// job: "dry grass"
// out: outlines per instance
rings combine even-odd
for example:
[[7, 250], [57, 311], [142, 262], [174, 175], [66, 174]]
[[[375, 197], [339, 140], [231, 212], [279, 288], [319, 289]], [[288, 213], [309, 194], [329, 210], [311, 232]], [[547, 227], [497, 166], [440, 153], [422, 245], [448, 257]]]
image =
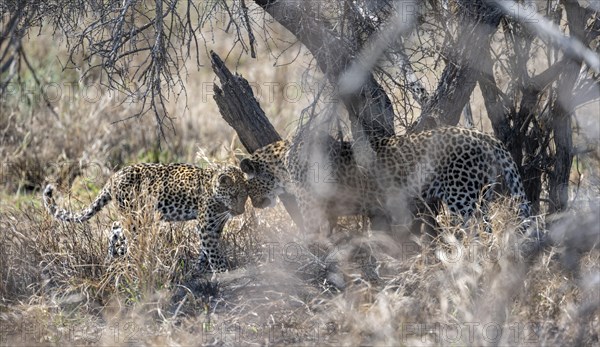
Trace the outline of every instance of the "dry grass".
[[[243, 345], [255, 344], [336, 345], [598, 345], [600, 329], [599, 312], [598, 190], [597, 161], [587, 161], [577, 201], [578, 209], [550, 225], [552, 239], [561, 240], [561, 247], [549, 248], [533, 259], [521, 258], [513, 218], [501, 200], [493, 209], [493, 233], [476, 238], [478, 223], [465, 232], [449, 225], [442, 215], [440, 222], [444, 230], [436, 240], [425, 240], [398, 230], [390, 235], [363, 231], [363, 220], [347, 217], [330, 240], [300, 233], [282, 208], [255, 211], [249, 206], [246, 214], [229, 222], [223, 235], [232, 271], [212, 277], [198, 275], [195, 266], [200, 244], [192, 223], [159, 223], [152, 214], [144, 217], [126, 258], [106, 262], [107, 238], [112, 221], [119, 218], [111, 206], [84, 225], [55, 222], [41, 207], [41, 189], [47, 181], [56, 181], [63, 190], [59, 204], [77, 208], [89, 203], [115, 167], [144, 160], [195, 161], [198, 147], [212, 160], [233, 162], [242, 155], [233, 133], [218, 115], [211, 97], [194, 102], [186, 112], [179, 103], [173, 105], [176, 132], [158, 151], [152, 119], [111, 124], [132, 114], [136, 105], [119, 104], [103, 93], [95, 103], [80, 97], [57, 101], [58, 119], [38, 105], [8, 100], [0, 114], [0, 154], [3, 158], [0, 209], [0, 298], [0, 345], [70, 345], [79, 344], [116, 345], [196, 345], [200, 344]], [[267, 98], [260, 102], [282, 132], [292, 128], [303, 103], [288, 103], [275, 96], [271, 103]], [[252, 62], [240, 62], [239, 69], [260, 82], [293, 80], [299, 65], [286, 71], [254, 67]], [[214, 80], [209, 70], [203, 70], [190, 76], [188, 94], [202, 96], [202, 88]], [[72, 78], [49, 66], [47, 75], [60, 81]], [[226, 49], [215, 44], [214, 50]]]
[[[135, 343], [154, 345], [212, 343], [232, 345], [262, 343], [276, 344], [473, 345], [519, 344], [566, 345], [594, 344], [598, 342], [598, 267], [600, 255], [597, 249], [579, 250], [577, 262], [563, 261], [568, 252], [550, 249], [532, 260], [521, 258], [510, 214], [495, 207], [495, 233], [477, 236], [449, 226], [437, 239], [428, 241], [398, 232], [388, 235], [375, 232], [370, 235], [362, 233], [356, 220], [347, 219], [327, 242], [318, 242], [297, 230], [280, 206], [271, 210], [252, 210], [228, 224], [224, 238], [232, 271], [214, 276], [199, 276], [195, 268], [199, 242], [192, 223], [153, 223], [154, 216], [146, 216], [125, 258], [105, 262], [106, 237], [114, 208], [102, 213], [89, 224], [70, 224], [53, 221], [38, 205], [24, 204], [16, 209], [3, 203], [1, 219], [5, 236], [0, 247], [3, 302], [0, 313], [3, 329], [3, 343], [27, 345], [40, 343], [121, 345]], [[586, 219], [560, 226], [560, 230], [598, 227], [598, 217], [588, 214]]]

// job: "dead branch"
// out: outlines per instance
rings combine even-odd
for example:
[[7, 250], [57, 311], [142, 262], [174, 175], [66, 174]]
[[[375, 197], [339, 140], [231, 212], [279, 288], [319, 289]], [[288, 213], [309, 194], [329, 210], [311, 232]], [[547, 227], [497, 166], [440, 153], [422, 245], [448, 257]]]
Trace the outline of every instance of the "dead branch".
[[[242, 143], [248, 152], [252, 153], [257, 149], [282, 139], [270, 122], [254, 96], [253, 92], [247, 80], [241, 76], [232, 74], [217, 54], [211, 51], [212, 69], [219, 78], [221, 87], [214, 84], [213, 88], [215, 93], [213, 97], [218, 105], [221, 115], [236, 132]], [[302, 223], [297, 203], [294, 197], [288, 194], [279, 196], [284, 206], [296, 224], [301, 227]]]

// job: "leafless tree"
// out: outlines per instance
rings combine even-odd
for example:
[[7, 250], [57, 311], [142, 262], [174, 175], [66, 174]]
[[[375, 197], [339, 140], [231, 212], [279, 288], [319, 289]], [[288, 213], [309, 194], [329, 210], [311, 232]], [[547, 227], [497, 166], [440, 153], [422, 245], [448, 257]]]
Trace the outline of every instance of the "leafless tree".
[[[8, 0], [0, 3], [0, 93], [27, 68], [35, 74], [22, 45], [23, 39], [45, 25], [63, 34], [71, 54], [68, 65], [83, 68], [85, 78], [98, 78], [105, 86], [140, 100], [142, 107], [137, 116], [150, 112], [155, 116], [159, 133], [163, 136], [171, 121], [164, 106], [167, 96], [186, 97], [184, 79], [187, 59], [195, 59], [198, 66], [211, 24], [217, 13], [225, 13], [236, 39], [231, 45], [241, 45], [244, 52], [254, 58], [257, 45], [273, 43], [271, 21], [276, 21], [296, 37], [299, 42], [313, 54], [314, 66], [325, 76], [324, 88], [335, 90], [348, 115], [352, 136], [358, 140], [391, 135], [398, 131], [418, 131], [442, 125], [457, 125], [464, 113], [467, 125], [473, 123], [470, 101], [477, 85], [481, 91], [487, 117], [497, 137], [505, 143], [520, 167], [528, 195], [536, 211], [540, 209], [540, 198], [547, 183], [549, 213], [567, 209], [569, 178], [574, 157], [588, 149], [572, 144], [578, 130], [573, 117], [579, 106], [600, 100], [598, 45], [600, 34], [599, 4], [595, 1], [557, 0], [540, 1], [450, 0], [407, 1], [373, 0], [298, 1], [284, 0], [179, 1], [175, 0], [71, 1]], [[314, 104], [306, 113], [310, 119], [331, 116], [334, 112], [318, 105], [324, 93], [316, 90]]]

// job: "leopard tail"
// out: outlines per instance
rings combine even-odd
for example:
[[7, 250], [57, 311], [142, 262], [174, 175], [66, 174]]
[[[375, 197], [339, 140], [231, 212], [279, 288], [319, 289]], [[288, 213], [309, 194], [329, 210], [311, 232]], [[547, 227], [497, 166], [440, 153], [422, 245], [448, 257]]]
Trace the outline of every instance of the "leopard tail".
[[112, 198], [109, 184], [105, 185], [100, 193], [90, 205], [82, 211], [76, 212], [71, 211], [58, 207], [53, 196], [54, 187], [50, 184], [44, 189], [43, 196], [43, 202], [48, 212], [55, 218], [62, 221], [83, 223], [88, 220], [101, 210]]

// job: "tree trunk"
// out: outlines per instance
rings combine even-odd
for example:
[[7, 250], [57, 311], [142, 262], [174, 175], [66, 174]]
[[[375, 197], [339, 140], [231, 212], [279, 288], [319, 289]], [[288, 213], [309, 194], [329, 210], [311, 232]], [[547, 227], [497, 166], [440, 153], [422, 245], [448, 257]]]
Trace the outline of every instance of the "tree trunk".
[[[310, 2], [262, 0], [254, 0], [256, 4], [268, 13], [279, 23], [293, 34], [312, 54], [321, 70], [326, 76], [332, 85], [337, 86], [339, 78], [351, 65], [358, 52], [345, 42], [343, 42], [314, 9], [310, 7]], [[394, 114], [391, 102], [384, 89], [376, 80], [370, 72], [363, 85], [350, 95], [346, 96], [341, 100], [348, 112], [354, 139], [372, 139], [377, 137], [394, 135]]]
[[461, 112], [468, 101], [475, 87], [481, 62], [480, 57], [483, 51], [490, 49], [490, 40], [499, 25], [502, 15], [500, 10], [482, 0], [466, 1], [460, 0], [460, 17], [466, 22], [461, 27], [455, 49], [451, 52], [451, 56], [442, 74], [441, 79], [435, 92], [424, 106], [421, 115], [411, 128], [409, 132], [418, 132], [444, 125], [457, 125], [460, 119]]
[[573, 100], [573, 91], [581, 66], [581, 62], [569, 61], [568, 65], [558, 82], [557, 89], [557, 95], [551, 108], [552, 118], [553, 141], [555, 146], [554, 167], [549, 174], [549, 196], [550, 200], [549, 213], [561, 212], [567, 209], [569, 196], [568, 191], [570, 174], [573, 160], [572, 127], [572, 116], [574, 111]]
[[[572, 116], [575, 110], [573, 91], [582, 66], [582, 61], [570, 58], [557, 84], [557, 97], [552, 108], [553, 113], [552, 122], [556, 152], [555, 156], [554, 169], [550, 174], [549, 181], [550, 213], [561, 212], [567, 209], [569, 196], [568, 192], [569, 180], [573, 158], [572, 129]], [[582, 42], [586, 42], [585, 32], [586, 10], [580, 6], [576, 0], [565, 0], [564, 4], [567, 16], [569, 30], [571, 35]]]
[[[232, 74], [217, 54], [211, 51], [212, 69], [219, 78], [221, 87], [214, 84], [213, 88], [215, 93], [214, 98], [222, 116], [227, 122], [236, 132], [241, 142], [249, 153], [253, 153], [257, 149], [276, 141], [282, 140], [280, 136], [270, 122], [254, 96], [251, 88], [248, 82], [241, 76]], [[280, 199], [295, 223], [300, 227], [302, 226], [302, 221], [297, 203], [294, 197], [288, 194], [282, 194]]]

